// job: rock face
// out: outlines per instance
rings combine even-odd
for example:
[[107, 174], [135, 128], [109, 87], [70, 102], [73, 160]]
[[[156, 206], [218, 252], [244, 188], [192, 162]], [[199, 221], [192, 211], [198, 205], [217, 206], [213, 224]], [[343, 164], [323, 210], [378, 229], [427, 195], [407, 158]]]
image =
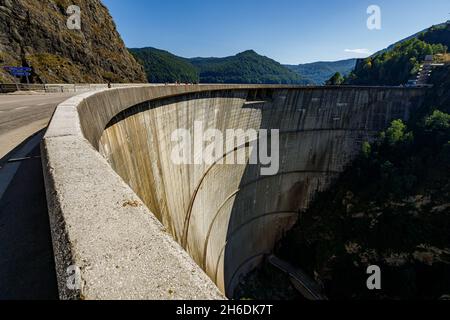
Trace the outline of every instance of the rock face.
[[[0, 67], [7, 66], [29, 66], [33, 68], [32, 81], [39, 83], [98, 83], [110, 81], [115, 82], [147, 82], [143, 69], [127, 50], [106, 7], [98, 0], [0, 0]], [[71, 30], [66, 26], [70, 15], [66, 12], [70, 5], [77, 5], [81, 10], [81, 30]], [[0, 73], [0, 82], [10, 82], [14, 79], [1, 68]]]

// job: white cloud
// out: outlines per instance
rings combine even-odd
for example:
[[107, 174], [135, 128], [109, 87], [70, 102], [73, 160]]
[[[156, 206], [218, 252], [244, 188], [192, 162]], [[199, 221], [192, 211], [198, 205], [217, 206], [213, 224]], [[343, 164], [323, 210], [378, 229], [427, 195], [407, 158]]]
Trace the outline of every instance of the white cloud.
[[345, 52], [348, 53], [363, 55], [370, 55], [372, 54], [370, 50], [369, 49], [361, 48], [359, 49], [345, 49]]

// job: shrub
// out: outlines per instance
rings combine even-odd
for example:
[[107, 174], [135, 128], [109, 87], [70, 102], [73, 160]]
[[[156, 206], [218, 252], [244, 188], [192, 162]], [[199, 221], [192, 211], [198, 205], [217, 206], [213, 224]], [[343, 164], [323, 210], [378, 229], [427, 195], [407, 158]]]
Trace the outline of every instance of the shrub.
[[345, 79], [344, 78], [339, 72], [337, 72], [325, 83], [328, 85], [339, 85], [343, 84]]
[[385, 140], [389, 145], [393, 146], [398, 144], [401, 143], [413, 140], [413, 136], [412, 132], [407, 132], [407, 127], [402, 120], [394, 120], [384, 134]]
[[425, 123], [427, 128], [428, 129], [433, 131], [438, 130], [436, 131], [441, 131], [446, 130], [450, 128], [450, 115], [438, 110], [435, 110], [432, 115], [427, 118]]
[[372, 151], [372, 147], [370, 143], [366, 141], [366, 142], [363, 143], [362, 147], [362, 151], [363, 155], [365, 158], [369, 158]]

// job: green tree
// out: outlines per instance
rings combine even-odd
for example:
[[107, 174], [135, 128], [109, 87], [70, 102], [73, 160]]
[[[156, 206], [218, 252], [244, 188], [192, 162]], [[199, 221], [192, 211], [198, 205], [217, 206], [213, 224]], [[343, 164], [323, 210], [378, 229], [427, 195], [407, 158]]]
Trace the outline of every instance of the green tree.
[[389, 145], [393, 146], [403, 142], [412, 140], [413, 136], [412, 132], [407, 132], [407, 127], [402, 120], [394, 120], [391, 124], [391, 125], [382, 136]]
[[372, 151], [372, 147], [370, 143], [366, 141], [366, 142], [363, 143], [362, 147], [362, 151], [363, 155], [365, 158], [369, 158]]
[[425, 123], [427, 128], [427, 129], [432, 130], [440, 130], [438, 131], [446, 130], [450, 128], [450, 114], [448, 114], [438, 110], [435, 110], [432, 115], [427, 118]]
[[326, 85], [340, 85], [344, 83], [344, 77], [338, 72], [336, 72], [326, 83]]

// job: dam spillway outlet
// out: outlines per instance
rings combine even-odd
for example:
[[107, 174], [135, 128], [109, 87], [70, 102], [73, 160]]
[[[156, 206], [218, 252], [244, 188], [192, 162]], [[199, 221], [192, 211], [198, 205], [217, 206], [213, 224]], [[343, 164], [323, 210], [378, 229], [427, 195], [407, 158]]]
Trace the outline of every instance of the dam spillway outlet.
[[173, 144], [171, 158], [172, 163], [176, 165], [235, 165], [262, 165], [261, 172], [261, 176], [272, 175], [276, 175], [279, 170], [279, 154], [280, 150], [279, 139], [279, 129], [266, 130], [261, 128], [259, 132], [253, 129], [246, 130], [227, 128], [224, 133], [217, 129], [212, 128], [204, 129], [202, 121], [195, 121], [193, 137], [189, 129], [177, 129], [171, 134]]

